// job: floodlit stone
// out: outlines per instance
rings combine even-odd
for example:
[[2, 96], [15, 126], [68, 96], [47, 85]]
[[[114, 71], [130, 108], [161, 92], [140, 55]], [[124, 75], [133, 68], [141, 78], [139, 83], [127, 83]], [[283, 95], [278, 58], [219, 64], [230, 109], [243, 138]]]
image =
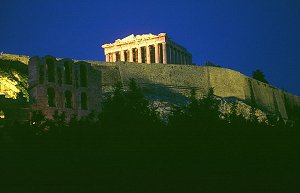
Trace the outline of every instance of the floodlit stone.
[[[106, 62], [116, 62], [120, 61], [127, 62], [147, 63], [148, 64], [152, 63], [175, 64], [192, 64], [192, 56], [185, 48], [174, 42], [168, 37], [166, 33], [161, 33], [157, 35], [150, 34], [136, 35], [132, 34], [122, 39], [118, 39], [113, 43], [105, 44], [101, 46], [104, 48]], [[124, 52], [130, 53], [124, 58]]]

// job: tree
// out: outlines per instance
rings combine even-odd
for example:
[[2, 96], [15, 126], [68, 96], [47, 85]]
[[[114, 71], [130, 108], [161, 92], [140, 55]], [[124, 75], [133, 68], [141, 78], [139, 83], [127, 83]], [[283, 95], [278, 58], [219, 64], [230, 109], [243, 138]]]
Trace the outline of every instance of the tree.
[[204, 97], [200, 99], [196, 98], [194, 89], [191, 91], [190, 102], [187, 106], [173, 108], [173, 109], [169, 117], [169, 128], [177, 128], [181, 130], [184, 129], [191, 129], [195, 131], [199, 130], [199, 128], [216, 128], [220, 122], [219, 114], [220, 116], [219, 108], [220, 102], [215, 97], [213, 88], [210, 88], [208, 94]]
[[265, 78], [265, 76], [263, 72], [260, 70], [259, 69], [255, 70], [252, 74], [252, 77], [255, 79], [268, 84], [268, 82]]
[[157, 112], [149, 105], [149, 101], [145, 98], [140, 87], [136, 83], [132, 78], [129, 83], [129, 87], [128, 91], [124, 91], [122, 84], [120, 83], [117, 84], [112, 95], [108, 97], [106, 101], [103, 104], [102, 112], [100, 114], [100, 121], [103, 127], [111, 129], [112, 128], [119, 130], [129, 129], [130, 130], [135, 129], [143, 130], [141, 129], [158, 127], [161, 123], [160, 119]]

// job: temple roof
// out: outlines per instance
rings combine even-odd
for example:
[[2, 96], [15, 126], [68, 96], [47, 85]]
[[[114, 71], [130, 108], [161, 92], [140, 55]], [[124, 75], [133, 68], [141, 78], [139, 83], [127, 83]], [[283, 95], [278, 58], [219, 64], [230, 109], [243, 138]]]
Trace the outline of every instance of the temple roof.
[[106, 44], [102, 45], [102, 47], [113, 46], [111, 45], [120, 44], [124, 44], [137, 41], [141, 41], [150, 39], [157, 38], [162, 36], [166, 36], [166, 33], [161, 33], [157, 35], [154, 35], [150, 33], [148, 34], [136, 35], [132, 34], [122, 39], [118, 39], [114, 41], [116, 42], [110, 44]]

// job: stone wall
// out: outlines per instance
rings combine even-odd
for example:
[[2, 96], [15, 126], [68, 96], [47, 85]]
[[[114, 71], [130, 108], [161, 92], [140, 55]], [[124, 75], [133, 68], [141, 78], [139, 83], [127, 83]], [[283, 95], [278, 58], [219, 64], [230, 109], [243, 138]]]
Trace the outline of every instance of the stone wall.
[[[188, 65], [142, 64], [132, 63], [126, 62], [113, 63], [90, 61], [85, 61], [93, 65], [89, 68], [93, 75], [90, 81], [94, 84], [88, 89], [96, 99], [99, 99], [102, 91], [104, 95], [112, 92], [113, 85], [120, 81], [126, 85], [130, 78], [134, 78], [143, 88], [144, 92], [148, 98], [154, 101], [158, 101], [176, 103], [183, 103], [187, 101], [191, 88], [194, 88], [198, 97], [205, 95], [210, 87], [214, 87], [215, 94], [229, 100], [238, 100], [244, 103], [255, 105], [259, 108], [267, 112], [279, 114], [286, 119], [293, 117], [293, 111], [300, 106], [300, 99], [298, 96], [291, 94], [267, 84], [261, 82], [248, 77], [236, 71], [217, 67]], [[38, 107], [39, 109], [47, 108], [47, 99], [45, 87], [52, 84], [46, 82], [42, 85], [32, 85], [37, 83], [38, 71], [37, 66], [29, 65], [31, 90], [35, 97], [39, 96], [43, 104]], [[21, 61], [27, 64], [29, 57], [16, 55], [3, 54], [0, 58]], [[61, 87], [56, 85], [62, 98], [63, 89], [68, 87]], [[76, 93], [81, 91], [72, 85], [72, 92]], [[63, 101], [60, 101], [58, 109], [63, 111]], [[99, 106], [93, 105], [91, 108], [99, 109]], [[80, 62], [73, 60], [74, 64]], [[78, 105], [72, 111], [78, 109]], [[90, 104], [97, 104], [95, 101]], [[40, 86], [34, 89], [32, 88], [36, 86]]]
[[80, 117], [85, 116], [94, 111], [101, 111], [101, 96], [102, 92], [101, 85], [101, 71], [94, 70], [89, 63], [81, 61], [77, 62], [69, 59], [55, 60], [57, 59], [51, 56], [47, 56], [42, 58], [36, 57], [31, 58], [29, 62], [29, 81], [30, 102], [32, 105], [32, 110], [41, 110], [48, 118], [52, 118], [55, 111], [61, 112], [65, 112], [68, 118], [74, 115]]
[[102, 81], [106, 88], [103, 92], [110, 92], [112, 87], [117, 81], [121, 81], [126, 85], [130, 78], [134, 78], [138, 84], [142, 86], [147, 97], [154, 100], [158, 100], [176, 103], [181, 103], [185, 102], [190, 92], [191, 88], [194, 88], [198, 97], [206, 95], [209, 88], [213, 87], [216, 95], [229, 100], [237, 100], [247, 104], [255, 105], [262, 110], [268, 113], [274, 113], [280, 115], [285, 119], [289, 118], [290, 111], [296, 107], [300, 108], [300, 98], [272, 86], [253, 79], [233, 70], [217, 67], [186, 65], [145, 64], [127, 63], [122, 62], [118, 63], [92, 62], [93, 66], [103, 72]]

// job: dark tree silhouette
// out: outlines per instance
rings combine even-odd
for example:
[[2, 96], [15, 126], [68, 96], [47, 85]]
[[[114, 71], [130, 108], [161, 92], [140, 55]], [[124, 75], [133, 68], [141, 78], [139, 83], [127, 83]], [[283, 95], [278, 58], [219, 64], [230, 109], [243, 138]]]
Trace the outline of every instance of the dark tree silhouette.
[[201, 128], [203, 129], [217, 127], [220, 121], [219, 114], [220, 116], [219, 107], [220, 102], [215, 98], [213, 88], [210, 88], [207, 96], [200, 99], [196, 98], [195, 90], [191, 90], [190, 102], [187, 106], [181, 107], [174, 107], [169, 118], [169, 127], [173, 128], [184, 129], [188, 129], [197, 130]]
[[141, 88], [137, 86], [136, 82], [132, 79], [129, 84], [129, 91], [124, 91], [122, 84], [118, 83], [115, 88], [113, 95], [108, 97], [106, 101], [104, 102], [102, 110], [100, 114], [100, 122], [104, 128], [121, 130], [130, 129], [137, 129], [141, 130], [141, 127], [146, 128], [153, 128], [161, 126], [161, 121], [157, 113], [154, 108], [150, 107], [149, 101], [145, 99], [143, 94]]
[[[40, 192], [46, 192], [49, 188], [48, 183], [61, 185], [51, 187], [51, 192], [111, 192], [113, 186], [115, 192], [132, 192], [132, 184], [134, 184], [134, 191], [143, 192], [187, 192], [187, 186], [190, 192], [224, 192], [224, 186], [215, 186], [216, 178], [226, 180], [225, 188], [230, 184], [236, 184], [237, 191], [225, 190], [229, 192], [240, 192], [245, 186], [255, 188], [255, 192], [285, 190], [289, 192], [298, 187], [299, 179], [291, 177], [281, 183], [282, 172], [286, 175], [299, 173], [299, 128], [295, 129], [280, 124], [268, 125], [259, 124], [253, 107], [251, 111], [250, 120], [245, 120], [241, 115], [237, 115], [237, 104], [232, 104], [233, 115], [226, 117], [227, 122], [220, 119], [219, 105], [220, 101], [214, 94], [213, 89], [209, 90], [208, 95], [201, 99], [197, 99], [195, 90], [191, 91], [190, 101], [187, 105], [174, 107], [169, 119], [168, 127], [164, 128], [155, 110], [143, 95], [141, 88], [131, 79], [128, 91], [124, 90], [122, 84], [117, 85], [112, 95], [105, 100], [102, 112], [99, 116], [99, 121], [93, 113], [86, 117], [79, 119], [74, 115], [68, 123], [64, 115], [56, 113], [53, 120], [48, 120], [38, 111], [33, 113], [31, 125], [16, 123], [0, 128], [0, 156], [1, 160], [0, 169], [5, 176], [1, 181], [1, 192], [26, 192], [34, 190]], [[203, 190], [193, 184], [203, 178], [207, 179]], [[174, 188], [168, 185], [183, 177], [187, 178]], [[294, 124], [295, 128], [299, 126], [299, 109], [295, 109], [295, 115], [298, 119]], [[260, 180], [253, 181], [254, 177]], [[156, 185], [152, 186], [154, 179]], [[280, 167], [280, 173], [277, 172]]]
[[265, 75], [264, 74], [261, 70], [258, 69], [256, 70], [252, 73], [252, 77], [255, 79], [268, 84], [269, 82], [265, 79]]

